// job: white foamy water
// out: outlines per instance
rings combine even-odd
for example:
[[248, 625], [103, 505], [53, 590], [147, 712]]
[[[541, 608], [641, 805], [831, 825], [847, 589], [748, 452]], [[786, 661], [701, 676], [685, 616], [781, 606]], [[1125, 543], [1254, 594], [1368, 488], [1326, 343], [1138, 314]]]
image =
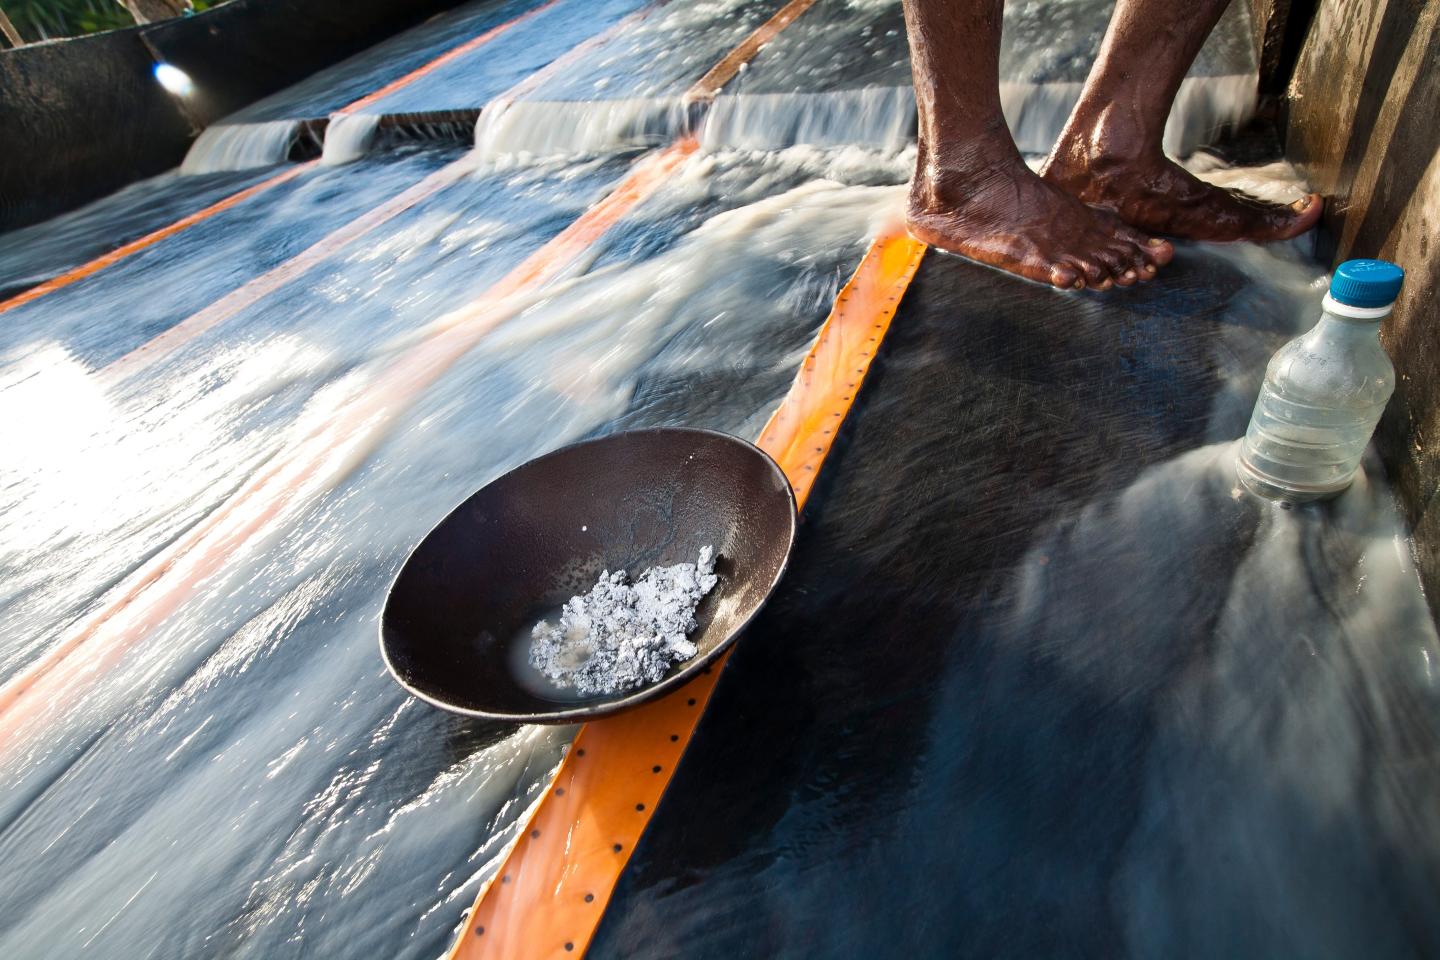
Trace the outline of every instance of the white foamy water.
[[1288, 204], [1305, 196], [1311, 190], [1298, 170], [1288, 161], [1278, 160], [1267, 164], [1252, 166], [1233, 166], [1215, 155], [1201, 151], [1185, 159], [1183, 165], [1189, 172], [1206, 181], [1228, 189], [1239, 190], [1257, 198], [1271, 202]]
[[281, 120], [258, 123], [231, 125], [216, 125], [206, 128], [192, 145], [180, 167], [183, 174], [199, 174], [246, 169], [277, 164], [285, 161], [299, 131], [300, 121]]
[[896, 150], [915, 138], [916, 108], [913, 87], [901, 86], [813, 93], [744, 94], [718, 97], [705, 119], [702, 142], [707, 149], [734, 147], [753, 149], [775, 149], [798, 145], [830, 146], [847, 145]]
[[[743, 151], [695, 156], [650, 207], [657, 217], [684, 211], [718, 188], [740, 204], [703, 222], [674, 247], [646, 262], [643, 269], [602, 268], [566, 284], [565, 296], [548, 298], [528, 308], [518, 322], [507, 324], [490, 335], [491, 348], [519, 352], [546, 340], [566, 345], [551, 375], [568, 394], [592, 397], [609, 396], [617, 415], [630, 392], [625, 375], [650, 353], [677, 316], [693, 313], [702, 302], [721, 310], [715, 321], [743, 325], [746, 314], [764, 315], [764, 295], [752, 281], [770, 264], [798, 264], [833, 260], [837, 250], [860, 247], [880, 231], [899, 228], [903, 214], [904, 186], [863, 184], [867, 181], [905, 175], [914, 157], [847, 151], [831, 156], [802, 146], [747, 163]], [[787, 189], [807, 169], [820, 176]], [[695, 361], [709, 364], [713, 355], [697, 347]], [[726, 271], [704, 270], [705, 263], [730, 263]]]
[[485, 107], [476, 123], [474, 152], [481, 161], [509, 155], [539, 157], [582, 156], [668, 143], [687, 129], [690, 110], [679, 96], [568, 102], [528, 101], [498, 102]]
[[373, 142], [375, 133], [381, 118], [379, 114], [335, 114], [331, 116], [326, 128], [323, 142], [322, 163], [329, 165], [340, 165], [353, 162], [368, 153]]
[[[779, 149], [796, 145], [837, 146], [895, 149], [916, 137], [916, 107], [913, 87], [897, 86], [808, 93], [770, 93], [721, 96], [712, 103], [687, 107], [679, 97], [571, 102], [523, 101], [493, 105], [482, 113], [476, 127], [476, 152], [483, 160], [505, 155], [549, 156], [584, 155], [662, 144], [698, 123], [705, 148]], [[1253, 115], [1257, 97], [1255, 75], [1185, 78], [1167, 122], [1163, 147], [1172, 156], [1187, 156], [1228, 128], [1238, 127]], [[1026, 154], [1046, 154], [1059, 135], [1084, 86], [1079, 83], [1004, 83], [1000, 85], [1003, 110], [1018, 147]]]

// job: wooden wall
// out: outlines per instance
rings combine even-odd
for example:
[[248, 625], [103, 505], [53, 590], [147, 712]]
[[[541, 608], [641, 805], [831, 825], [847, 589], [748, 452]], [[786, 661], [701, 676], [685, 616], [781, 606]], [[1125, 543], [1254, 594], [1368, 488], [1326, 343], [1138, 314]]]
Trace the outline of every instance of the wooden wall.
[[1397, 368], [1399, 386], [1379, 432], [1379, 447], [1415, 534], [1420, 569], [1433, 612], [1440, 613], [1440, 447], [1440, 169], [1440, 3], [1424, 0], [1324, 0], [1316, 11], [1288, 85], [1287, 152], [1328, 201], [1326, 220], [1335, 262], [1354, 257], [1379, 257], [1399, 262], [1408, 273], [1398, 308], [1382, 329], [1382, 338]]

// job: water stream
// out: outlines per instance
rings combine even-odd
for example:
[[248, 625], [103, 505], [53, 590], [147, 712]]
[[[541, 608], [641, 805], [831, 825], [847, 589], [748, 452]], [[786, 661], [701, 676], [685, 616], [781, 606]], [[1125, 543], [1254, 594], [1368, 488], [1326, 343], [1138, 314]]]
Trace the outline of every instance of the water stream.
[[181, 172], [185, 174], [202, 174], [240, 170], [277, 164], [286, 159], [299, 131], [299, 124], [295, 121], [280, 120], [244, 125], [216, 124], [205, 129], [195, 141], [181, 166]]
[[[582, 198], [624, 169], [604, 160], [477, 173], [363, 244], [341, 252], [294, 290], [237, 318], [137, 381], [101, 389], [78, 349], [105, 356], [105, 340], [66, 340], [40, 330], [11, 344], [12, 369], [0, 391], [6, 445], [4, 545], [6, 662], [11, 675], [121, 589], [134, 566], [224, 511], [251, 479], [285, 457], [310, 456], [319, 472], [272, 492], [287, 505], [261, 532], [230, 526], [224, 564], [106, 630], [107, 643], [129, 646], [99, 677], [66, 677], [66, 711], [49, 714], [43, 735], [27, 727], [25, 750], [9, 755], [0, 850], [19, 858], [36, 843], [49, 849], [7, 910], [0, 945], [22, 957], [39, 944], [85, 945], [97, 928], [74, 921], [81, 904], [103, 916], [105, 941], [122, 954], [285, 953], [300, 936], [311, 950], [343, 953], [364, 945], [394, 955], [433, 956], [557, 754], [563, 731], [477, 731], [412, 702], [380, 669], [373, 631], [385, 586], [408, 548], [444, 511], [490, 477], [548, 449], [637, 418], [753, 432], [785, 389], [795, 363], [877, 218], [892, 215], [897, 189], [862, 184], [903, 174], [892, 157], [836, 159], [807, 150], [791, 155], [724, 154], [695, 158], [630, 226], [595, 251], [589, 270], [525, 305], [427, 388], [386, 374], [434, 337], [434, 322], [504, 269], [504, 246], [553, 228], [554, 210], [527, 200], [564, 186]], [[342, 450], [304, 454], [315, 427], [350, 408], [363, 395], [383, 417], [362, 419]], [[483, 445], [453, 442], [486, 421]], [[130, 283], [116, 274], [108, 294], [125, 301]], [[56, 414], [41, 424], [23, 415], [37, 404]], [[385, 172], [348, 166], [350, 183]], [[173, 905], [187, 896], [205, 901], [179, 915]], [[371, 915], [381, 902], [394, 914], [377, 927]], [[413, 907], [391, 911], [400, 889]], [[861, 186], [816, 177], [852, 175]], [[435, 744], [416, 757], [416, 738]]]
[[[384, 673], [375, 638], [385, 588], [417, 538], [476, 488], [525, 460], [572, 441], [625, 428], [679, 423], [753, 437], [788, 388], [800, 359], [871, 238], [898, 225], [913, 159], [913, 93], [896, 71], [895, 3], [822, 1], [705, 111], [683, 100], [694, 79], [775, 7], [732, 0], [662, 6], [474, 3], [205, 132], [180, 170], [0, 241], [0, 289], [20, 288], [283, 169], [298, 120], [328, 116], [458, 41], [529, 15], [486, 47], [354, 114], [331, 117], [323, 163], [87, 278], [4, 314], [0, 353], [0, 681], [48, 664], [36, 697], [0, 706], [0, 856], [24, 874], [0, 894], [0, 956], [23, 958], [99, 950], [118, 957], [438, 956], [558, 762], [572, 730], [466, 722], [413, 700]], [[768, 730], [773, 767], [750, 756], [714, 783], [765, 775], [735, 808], [760, 807], [755, 823], [705, 840], [716, 848], [638, 861], [596, 955], [632, 955], [670, 943], [643, 918], [673, 916], [691, 955], [734, 954], [735, 917], [765, 920], [768, 953], [786, 953], [785, 922], [815, 930], [811, 956], [905, 942], [921, 956], [953, 946], [946, 921], [891, 927], [854, 920], [936, 897], [934, 917], [1006, 916], [1025, 899], [1003, 884], [1013, 863], [1041, 881], [1071, 882], [1044, 826], [1021, 829], [982, 797], [957, 819], [948, 803], [1025, 766], [966, 751], [994, 732], [1058, 770], [1084, 743], [1043, 733], [1081, 688], [1087, 704], [1145, 705], [1158, 732], [1128, 759], [1141, 786], [1131, 832], [1095, 841], [1114, 871], [1084, 882], [1112, 891], [1130, 954], [1325, 951], [1325, 930], [1374, 936], [1375, 956], [1404, 953], [1385, 922], [1423, 900], [1426, 883], [1384, 871], [1381, 854], [1408, 842], [1420, 867], [1436, 862], [1433, 814], [1412, 805], [1434, 783], [1431, 740], [1403, 737], [1436, 715], [1435, 636], [1378, 468], [1331, 510], [1287, 513], [1235, 496], [1226, 460], [1270, 350], [1311, 311], [1321, 272], [1294, 248], [1186, 248], [1174, 286], [1112, 302], [1120, 320], [1089, 323], [1121, 373], [1154, 370], [1164, 403], [1135, 387], [1115, 422], [1065, 412], [1073, 325], [1057, 322], [1041, 350], [1018, 335], [1092, 302], [940, 262], [906, 300], [975, 314], [926, 339], [933, 320], [904, 313], [818, 490], [790, 596], [757, 632], [749, 683], [719, 687], [721, 724], [794, 708]], [[515, 271], [684, 133], [702, 142], [592, 245], [558, 254], [541, 283], [515, 283]], [[850, 682], [829, 653], [799, 668], [763, 669], [866, 620], [861, 610], [827, 622], [824, 605], [871, 594], [916, 613], [900, 658], [868, 632], [850, 653], [866, 682]], [[1268, 886], [1261, 859], [1282, 879], [1311, 872], [1270, 941], [1229, 940], [1204, 922]], [[954, 828], [864, 897], [817, 873], [880, 849], [905, 824]], [[395, 145], [375, 133], [382, 114], [426, 105], [483, 108], [471, 143]], [[1235, 172], [1197, 155], [1195, 170], [1285, 198], [1300, 188], [1288, 167]], [[1182, 129], [1213, 129], [1217, 101], [1244, 106], [1245, 91], [1216, 67]], [[1012, 508], [995, 540], [956, 550], [948, 523]], [[942, 901], [957, 863], [989, 864], [997, 893]], [[1167, 439], [1141, 470], [1116, 472], [1141, 427]], [[1367, 883], [1390, 882], [1389, 906], [1358, 898], [1320, 851]], [[807, 726], [839, 701], [869, 713], [836, 732]], [[1270, 837], [1299, 822], [1327, 803], [1337, 829]], [[1180, 810], [1224, 842], [1194, 844], [1163, 813]], [[1113, 457], [1064, 457], [1114, 432]], [[1033, 376], [1004, 366], [1030, 355], [1060, 358]], [[1364, 734], [1387, 774], [1366, 789]], [[987, 566], [967, 582], [950, 575], [961, 554]], [[693, 770], [706, 772], [716, 747], [700, 740]], [[997, 339], [982, 335], [992, 317], [1015, 326]], [[656, 841], [698, 834], [656, 824]], [[754, 882], [761, 861], [785, 880]], [[783, 696], [752, 678], [785, 677]], [[747, 690], [762, 702], [724, 713]], [[1033, 712], [1007, 726], [1012, 701]], [[1228, 793], [1205, 776], [1229, 770]], [[866, 777], [886, 785], [871, 805]], [[1362, 806], [1365, 828], [1342, 826]]]

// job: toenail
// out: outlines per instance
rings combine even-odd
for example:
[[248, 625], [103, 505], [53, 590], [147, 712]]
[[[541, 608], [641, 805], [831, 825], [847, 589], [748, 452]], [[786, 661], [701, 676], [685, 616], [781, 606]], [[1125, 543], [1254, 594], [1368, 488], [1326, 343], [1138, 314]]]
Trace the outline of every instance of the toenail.
[[1166, 242], [1160, 238], [1151, 238], [1147, 241], [1149, 246], [1157, 246], [1161, 245]]
[[1156, 267], [1152, 264], [1147, 264], [1143, 267], [1143, 271], [1147, 274], [1154, 274], [1156, 271]]
[[1073, 287], [1074, 289], [1079, 290], [1084, 289], [1085, 285], [1085, 282], [1083, 278], [1079, 278], [1074, 282]]
[[1132, 280], [1136, 278], [1136, 274], [1134, 270], [1128, 270], [1124, 272], [1123, 277], [1125, 279]]

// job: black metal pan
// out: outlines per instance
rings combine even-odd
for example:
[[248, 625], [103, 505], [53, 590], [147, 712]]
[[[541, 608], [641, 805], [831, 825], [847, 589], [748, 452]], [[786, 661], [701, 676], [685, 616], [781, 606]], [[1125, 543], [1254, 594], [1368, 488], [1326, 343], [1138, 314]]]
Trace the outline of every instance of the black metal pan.
[[[663, 428], [617, 434], [563, 448], [522, 465], [476, 492], [434, 528], [412, 552], [392, 585], [381, 619], [381, 647], [388, 668], [407, 690], [438, 707], [472, 716], [523, 722], [571, 723], [619, 712], [678, 688], [726, 649], [767, 600], [785, 570], [796, 531], [796, 502], [782, 470], [762, 451], [739, 438], [706, 430]], [[697, 609], [696, 657], [676, 666], [657, 684], [622, 693], [578, 700], [536, 684], [523, 667], [530, 624], [571, 597], [589, 590], [603, 570], [627, 570], [632, 576], [651, 566], [693, 561], [706, 544], [716, 548], [719, 584]]]

